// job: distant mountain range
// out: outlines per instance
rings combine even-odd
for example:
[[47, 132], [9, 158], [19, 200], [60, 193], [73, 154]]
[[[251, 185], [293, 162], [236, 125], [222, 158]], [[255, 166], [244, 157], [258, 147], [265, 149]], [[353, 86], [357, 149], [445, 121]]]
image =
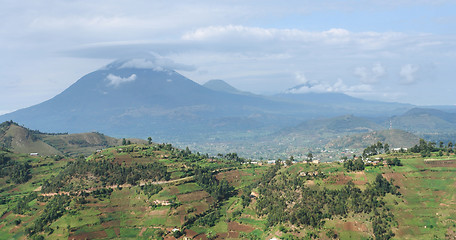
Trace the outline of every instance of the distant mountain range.
[[394, 103], [364, 100], [339, 93], [296, 93], [290, 91], [272, 96], [263, 96], [241, 91], [220, 80], [213, 80], [201, 85], [185, 77], [173, 70], [155, 65], [146, 59], [127, 59], [116, 61], [98, 70], [84, 76], [64, 91], [51, 99], [39, 104], [0, 116], [0, 122], [12, 120], [33, 129], [38, 129], [44, 132], [67, 132], [71, 133], [90, 132], [99, 132], [116, 137], [133, 137], [145, 139], [150, 136], [159, 141], [176, 143], [181, 146], [212, 144], [219, 142], [227, 146], [240, 141], [248, 145], [259, 141], [263, 138], [273, 138], [272, 144], [287, 143], [284, 139], [294, 139], [297, 145], [312, 141], [320, 144], [329, 143], [328, 136], [363, 133], [393, 128], [405, 130], [422, 136], [456, 132], [456, 114], [451, 107], [440, 106], [439, 110], [427, 108], [416, 108], [411, 104]]

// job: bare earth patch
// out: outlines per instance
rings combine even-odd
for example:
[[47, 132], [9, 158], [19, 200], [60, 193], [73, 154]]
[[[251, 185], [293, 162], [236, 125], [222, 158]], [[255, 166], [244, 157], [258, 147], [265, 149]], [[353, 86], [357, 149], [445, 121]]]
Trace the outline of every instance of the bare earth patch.
[[368, 230], [367, 226], [363, 223], [360, 223], [356, 221], [352, 222], [345, 222], [342, 224], [341, 224], [344, 230], [350, 231], [361, 232], [367, 232]]
[[154, 210], [149, 212], [148, 215], [153, 216], [159, 216], [166, 215], [168, 211], [168, 209], [163, 209], [161, 210]]
[[233, 232], [246, 232], [248, 233], [253, 231], [255, 229], [252, 227], [247, 225], [241, 224], [237, 222], [229, 222], [228, 225], [228, 231]]
[[193, 192], [186, 194], [182, 194], [177, 196], [178, 200], [182, 202], [189, 202], [201, 200], [209, 197], [209, 195], [207, 192], [203, 191], [195, 191], [197, 192]]
[[114, 221], [103, 222], [101, 225], [105, 228], [119, 227], [120, 225], [120, 220], [112, 220]]
[[103, 230], [101, 231], [99, 231], [87, 233], [82, 233], [77, 235], [71, 236], [68, 237], [68, 240], [77, 240], [94, 239], [106, 238], [108, 237], [105, 231]]
[[340, 185], [344, 185], [348, 183], [348, 182], [353, 179], [349, 176], [347, 176], [343, 173], [339, 173], [336, 175], [332, 175], [328, 177], [328, 178], [324, 180], [326, 183]]
[[216, 178], [219, 180], [225, 179], [231, 184], [229, 185], [238, 186], [241, 184], [241, 180], [242, 176], [248, 176], [252, 174], [237, 170], [231, 170], [233, 171], [222, 172], [218, 174], [217, 174]]

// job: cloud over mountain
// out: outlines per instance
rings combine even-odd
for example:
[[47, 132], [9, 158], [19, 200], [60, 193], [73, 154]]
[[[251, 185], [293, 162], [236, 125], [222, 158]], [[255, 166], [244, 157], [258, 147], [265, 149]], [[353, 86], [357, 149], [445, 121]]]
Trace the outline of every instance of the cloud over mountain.
[[[362, 2], [356, 1], [294, 1], [280, 2], [255, 0], [251, 1], [174, 1], [170, 3], [140, 0], [133, 2], [100, 0], [99, 2], [73, 1], [69, 2], [53, 1], [51, 5], [25, 1], [8, 1], [0, 11], [0, 21], [4, 23], [0, 28], [0, 51], [4, 57], [0, 60], [0, 79], [4, 79], [0, 91], [0, 101], [12, 103], [0, 110], [23, 108], [51, 97], [68, 86], [81, 75], [115, 59], [132, 58], [143, 58], [154, 52], [154, 63], [180, 71], [200, 83], [213, 79], [223, 78], [243, 90], [258, 93], [276, 93], [298, 84], [294, 72], [303, 72], [307, 77], [332, 86], [340, 77], [348, 87], [361, 84], [376, 84], [376, 93], [365, 92], [367, 97], [378, 98], [386, 93], [404, 97], [395, 100], [429, 104], [446, 103], [449, 99], [455, 104], [453, 95], [444, 87], [453, 82], [453, 64], [456, 55], [454, 49], [456, 22], [454, 18], [456, 3], [448, 0], [430, 1], [377, 1]], [[428, 89], [429, 79], [439, 79], [443, 84], [435, 86], [435, 95], [426, 99], [414, 97]], [[406, 68], [399, 74], [401, 67], [410, 63], [421, 69]], [[433, 71], [428, 77], [426, 66], [436, 63]], [[135, 62], [134, 66], [149, 66], [144, 62]], [[415, 82], [413, 90], [407, 87], [407, 82]], [[381, 67], [371, 66], [372, 63], [380, 63]], [[389, 76], [382, 75], [382, 69], [388, 72]], [[9, 80], [12, 84], [8, 87], [4, 87]], [[416, 81], [418, 74], [421, 81]]]
[[110, 74], [105, 78], [110, 82], [107, 84], [115, 87], [119, 87], [118, 86], [124, 83], [135, 81], [137, 77], [136, 74], [132, 74], [128, 77], [122, 78], [124, 77], [117, 76], [113, 74]]

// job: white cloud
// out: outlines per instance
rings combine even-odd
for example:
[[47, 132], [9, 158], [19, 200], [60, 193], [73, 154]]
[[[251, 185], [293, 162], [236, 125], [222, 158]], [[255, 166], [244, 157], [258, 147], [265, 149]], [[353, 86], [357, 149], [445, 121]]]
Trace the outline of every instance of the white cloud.
[[116, 87], [117, 87], [121, 84], [129, 82], [135, 81], [137, 78], [136, 74], [132, 74], [131, 76], [124, 78], [111, 74], [110, 74], [105, 78], [110, 82], [107, 84]]
[[383, 77], [386, 73], [386, 69], [383, 65], [379, 63], [375, 63], [372, 67], [373, 68], [369, 69], [365, 67], [359, 67], [355, 68], [354, 73], [355, 75], [359, 77], [361, 82], [365, 84], [373, 84], [378, 82], [379, 78]]
[[[455, 44], [456, 40], [454, 15], [456, 4], [451, 0], [384, 0], [360, 1], [356, 0], [336, 1], [292, 0], [285, 3], [276, 1], [232, 1], [228, 0], [212, 1], [191, 1], [179, 0], [170, 2], [160, 1], [137, 0], [133, 3], [117, 0], [83, 1], [68, 1], [50, 0], [46, 5], [40, 1], [17, 1], [7, 0], [0, 10], [0, 51], [4, 57], [0, 60], [0, 73], [12, 76], [0, 77], [2, 84], [8, 79], [15, 79], [15, 85], [21, 82], [22, 89], [35, 83], [38, 87], [26, 92], [16, 91], [13, 101], [0, 92], [0, 102], [17, 102], [22, 99], [28, 100], [15, 109], [32, 105], [54, 96], [84, 75], [115, 59], [143, 57], [143, 53], [154, 52], [179, 63], [160, 63], [161, 59], [154, 59], [158, 66], [187, 71], [184, 75], [200, 83], [215, 78], [237, 80], [241, 89], [258, 92], [259, 88], [263, 92], [281, 91], [296, 84], [295, 72], [305, 72], [305, 79], [318, 79], [323, 83], [342, 77], [348, 87], [363, 83], [377, 82], [375, 95], [388, 91], [385, 87], [404, 88], [397, 79], [382, 77], [375, 78], [380, 72], [365, 64], [381, 62], [384, 69], [398, 69], [412, 59], [419, 69], [414, 71], [412, 66], [402, 72], [403, 83], [416, 81], [417, 74], [423, 80], [435, 77], [447, 86], [452, 84], [454, 68], [450, 63], [455, 62]], [[446, 63], [435, 70], [429, 78], [422, 75], [427, 73], [427, 61]], [[455, 95], [442, 95], [428, 100], [445, 103]], [[362, 81], [352, 78], [355, 66], [361, 66], [358, 76], [365, 76]], [[407, 89], [414, 96], [418, 96], [417, 92]], [[411, 8], [415, 9], [414, 14], [409, 14]], [[51, 80], [58, 84], [47, 84]], [[32, 98], [30, 92], [37, 93]]]
[[296, 72], [295, 75], [296, 80], [301, 84], [305, 84], [309, 82], [308, 81], [306, 77], [303, 73], [299, 72]]
[[131, 59], [122, 64], [119, 68], [128, 68], [147, 69], [151, 69], [157, 71], [163, 71], [163, 67], [158, 65], [157, 63], [152, 60], [146, 59]]
[[[218, 42], [221, 44], [236, 45], [241, 43], [243, 44], [267, 42], [273, 41], [280, 46], [296, 47], [298, 49], [314, 46], [343, 46], [349, 44], [357, 50], [378, 50], [394, 44], [398, 41], [405, 39], [407, 35], [397, 32], [351, 32], [345, 29], [339, 28], [334, 28], [324, 31], [308, 31], [292, 28], [286, 29], [251, 27], [240, 25], [227, 25], [223, 26], [212, 26], [200, 28], [182, 35], [182, 40], [186, 41], [207, 42]], [[276, 46], [267, 45], [274, 50]]]
[[402, 78], [402, 79], [401, 83], [406, 84], [411, 84], [416, 82], [416, 73], [418, 72], [419, 68], [420, 67], [411, 64], [407, 64], [402, 66], [399, 74]]
[[304, 84], [300, 85], [296, 88], [291, 89], [286, 93], [294, 93], [292, 94], [305, 93], [313, 92], [320, 93], [332, 92], [335, 93], [347, 93], [345, 94], [362, 93], [371, 92], [373, 88], [369, 85], [363, 84], [359, 85], [355, 85], [349, 86], [344, 83], [342, 79], [339, 78], [335, 83], [318, 82], [316, 81], [312, 82], [308, 82]]

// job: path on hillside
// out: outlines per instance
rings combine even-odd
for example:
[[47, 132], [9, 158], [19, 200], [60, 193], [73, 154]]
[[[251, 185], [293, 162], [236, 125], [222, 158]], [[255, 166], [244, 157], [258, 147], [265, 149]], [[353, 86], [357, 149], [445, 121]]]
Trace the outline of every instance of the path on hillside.
[[[182, 178], [165, 181], [144, 182], [140, 182], [137, 186], [143, 186], [147, 184], [151, 184], [158, 185], [175, 183], [180, 182], [186, 182], [191, 180], [195, 177], [193, 176], [190, 176]], [[91, 188], [87, 190], [82, 190], [75, 192], [71, 192], [74, 194], [80, 195], [82, 192], [89, 193], [90, 193], [97, 190], [106, 188], [115, 189], [119, 187], [122, 188], [132, 187], [134, 185], [128, 184], [124, 184], [120, 185], [112, 185], [104, 187], [97, 187]], [[39, 195], [44, 196], [67, 195], [70, 195], [70, 192], [60, 191], [59, 192], [49, 193], [42, 193]], [[235, 169], [236, 168], [230, 167], [226, 167], [228, 168], [218, 169], [217, 169], [212, 172], [221, 172], [223, 171]], [[35, 189], [35, 191], [40, 191], [42, 187], [38, 187], [40, 188]]]
[[[145, 182], [139, 182], [141, 183], [135, 186], [143, 186], [147, 184], [151, 184], [158, 185], [174, 183], [182, 181], [185, 182], [192, 180], [195, 176], [190, 176], [182, 178], [165, 181]], [[91, 188], [87, 190], [82, 190], [75, 192], [71, 192], [78, 195], [82, 193], [82, 192], [89, 193], [90, 193], [97, 190], [106, 188], [115, 189], [119, 187], [122, 188], [132, 187], [134, 185], [128, 184], [124, 184], [120, 185], [112, 185], [104, 187], [97, 187]], [[44, 196], [67, 195], [70, 195], [70, 192], [60, 191], [59, 192], [49, 193], [42, 193], [39, 195]], [[34, 191], [41, 190], [41, 186]]]

